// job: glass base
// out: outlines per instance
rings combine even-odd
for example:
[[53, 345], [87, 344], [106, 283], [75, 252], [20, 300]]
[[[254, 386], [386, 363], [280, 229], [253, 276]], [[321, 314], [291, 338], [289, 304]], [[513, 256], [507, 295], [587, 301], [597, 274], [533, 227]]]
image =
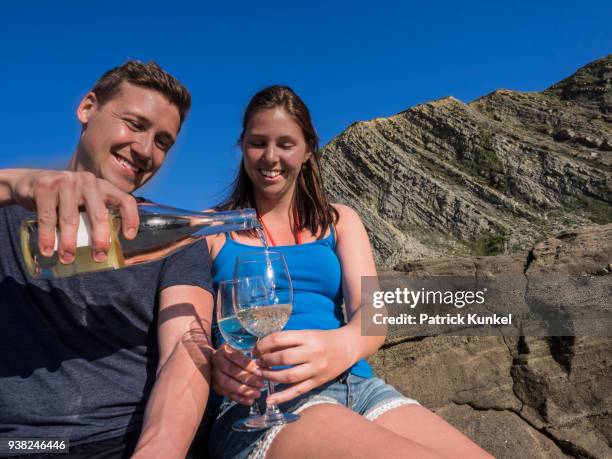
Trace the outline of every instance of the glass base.
[[[265, 414], [257, 417], [240, 420], [233, 424], [232, 428], [237, 431], [253, 431], [260, 430], [279, 425], [282, 425], [297, 421], [301, 416], [291, 413], [274, 413], [272, 414]], [[249, 430], [242, 430], [244, 429], [251, 429]]]
[[266, 429], [266, 427], [256, 427], [249, 425], [249, 422], [259, 418], [260, 416], [256, 417], [250, 417], [242, 419], [237, 421], [232, 424], [232, 430], [239, 432], [253, 432]]

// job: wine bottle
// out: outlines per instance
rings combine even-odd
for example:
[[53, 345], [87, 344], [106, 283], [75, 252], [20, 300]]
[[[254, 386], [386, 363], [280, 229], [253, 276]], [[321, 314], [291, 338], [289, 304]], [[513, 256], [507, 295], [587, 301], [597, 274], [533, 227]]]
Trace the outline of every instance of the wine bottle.
[[56, 233], [55, 249], [53, 255], [46, 257], [41, 254], [38, 245], [38, 225], [36, 219], [27, 219], [22, 222], [20, 230], [21, 244], [25, 265], [32, 276], [36, 278], [53, 279], [85, 273], [117, 269], [159, 259], [169, 255], [182, 247], [208, 235], [226, 232], [256, 229], [260, 226], [255, 210], [248, 209], [214, 212], [201, 212], [189, 211], [142, 201], [138, 206], [140, 223], [136, 237], [131, 240], [124, 238], [121, 229], [121, 218], [119, 212], [111, 208], [109, 215], [111, 226], [110, 248], [105, 262], [95, 262], [92, 256], [90, 223], [86, 213], [81, 212], [77, 238], [77, 247], [74, 262], [70, 264], [60, 263], [58, 252], [59, 233]]

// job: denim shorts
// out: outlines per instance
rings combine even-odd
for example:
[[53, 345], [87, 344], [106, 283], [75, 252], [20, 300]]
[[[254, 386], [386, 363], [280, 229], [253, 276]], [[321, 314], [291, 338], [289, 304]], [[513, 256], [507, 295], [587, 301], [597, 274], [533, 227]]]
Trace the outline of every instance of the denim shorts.
[[[344, 373], [339, 377], [294, 399], [280, 405], [281, 411], [298, 413], [311, 406], [324, 403], [341, 405], [349, 408], [368, 419], [373, 420], [388, 410], [407, 404], [419, 404], [416, 400], [405, 397], [381, 379], [376, 377], [366, 378], [348, 373]], [[249, 407], [235, 403], [226, 398], [220, 407], [209, 438], [209, 454], [215, 458], [264, 459], [272, 441], [284, 426], [276, 426], [265, 430], [253, 432], [234, 432], [231, 427], [234, 422], [248, 416]], [[257, 402], [261, 412], [265, 409], [265, 399], [268, 394], [264, 394]], [[281, 391], [284, 385], [278, 385], [276, 390]]]

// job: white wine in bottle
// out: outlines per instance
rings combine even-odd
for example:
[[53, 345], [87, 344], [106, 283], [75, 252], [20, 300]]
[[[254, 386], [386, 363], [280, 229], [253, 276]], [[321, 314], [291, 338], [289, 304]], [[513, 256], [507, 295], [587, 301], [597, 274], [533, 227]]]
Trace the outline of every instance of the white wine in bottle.
[[121, 216], [114, 210], [109, 211], [111, 227], [110, 247], [106, 261], [100, 263], [93, 260], [90, 233], [90, 225], [86, 214], [82, 212], [77, 236], [77, 248], [74, 262], [70, 264], [62, 264], [57, 253], [59, 234], [56, 234], [55, 250], [52, 256], [46, 257], [41, 254], [38, 247], [38, 227], [36, 219], [23, 220], [20, 230], [21, 243], [24, 261], [28, 270], [33, 277], [49, 279], [65, 277], [83, 273], [117, 269], [163, 258], [180, 248], [208, 235], [226, 232], [256, 229], [260, 226], [256, 213], [253, 209], [246, 209], [216, 212], [194, 212], [147, 202], [138, 203], [140, 222], [137, 235], [133, 240], [125, 239], [121, 231]]

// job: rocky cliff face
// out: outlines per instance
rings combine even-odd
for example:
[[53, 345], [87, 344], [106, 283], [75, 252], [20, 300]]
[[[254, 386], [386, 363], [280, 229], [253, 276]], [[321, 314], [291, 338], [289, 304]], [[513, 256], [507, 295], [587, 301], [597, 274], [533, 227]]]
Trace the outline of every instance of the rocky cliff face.
[[393, 267], [403, 261], [442, 255], [488, 255], [526, 250], [536, 241], [555, 232], [596, 223], [604, 224], [612, 221], [612, 76], [612, 55], [586, 66], [570, 77], [541, 92], [528, 93], [500, 90], [467, 104], [450, 97], [420, 105], [393, 116], [353, 124], [324, 148], [322, 165], [327, 189], [333, 200], [351, 205], [359, 211], [369, 232], [380, 266]]
[[[469, 276], [523, 275], [532, 295], [538, 295], [536, 277], [543, 275], [597, 276], [609, 285], [612, 278], [612, 77], [612, 55], [587, 65], [570, 77], [541, 92], [528, 93], [500, 90], [467, 104], [450, 97], [420, 105], [390, 117], [355, 123], [324, 147], [322, 164], [327, 189], [333, 200], [356, 207], [368, 230], [380, 271], [393, 269], [394, 276], [430, 275]], [[612, 338], [606, 336], [550, 337], [470, 337], [428, 336], [390, 339], [371, 360], [377, 374], [439, 414], [498, 458], [612, 458]], [[610, 293], [600, 305], [609, 308]], [[563, 286], [557, 294], [572, 296]]]

